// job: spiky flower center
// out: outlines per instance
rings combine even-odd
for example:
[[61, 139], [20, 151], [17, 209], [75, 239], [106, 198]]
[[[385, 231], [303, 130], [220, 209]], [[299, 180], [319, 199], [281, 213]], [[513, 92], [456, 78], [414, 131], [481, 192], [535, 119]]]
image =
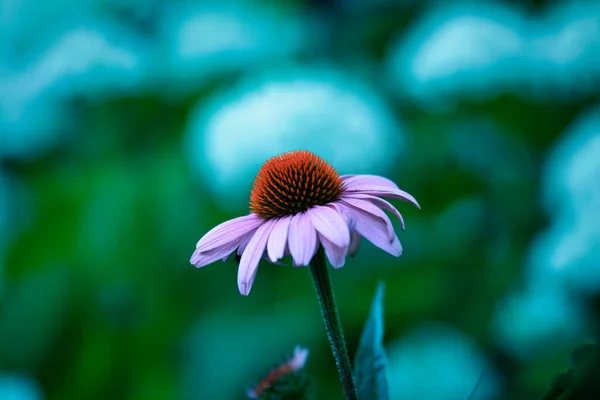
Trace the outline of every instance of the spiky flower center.
[[256, 178], [251, 192], [250, 207], [252, 212], [264, 218], [271, 218], [296, 214], [317, 205], [322, 205], [337, 200], [343, 191], [343, 183], [337, 171], [328, 163], [318, 156], [308, 151], [292, 151], [269, 159], [260, 169]]

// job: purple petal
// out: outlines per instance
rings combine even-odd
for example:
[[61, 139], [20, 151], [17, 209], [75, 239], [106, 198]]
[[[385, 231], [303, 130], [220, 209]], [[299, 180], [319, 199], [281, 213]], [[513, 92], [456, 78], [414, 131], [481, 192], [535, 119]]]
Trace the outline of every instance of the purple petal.
[[238, 273], [238, 285], [241, 295], [248, 295], [256, 275], [258, 264], [265, 250], [269, 235], [274, 227], [274, 220], [267, 220], [264, 224], [259, 227], [254, 235], [249, 242], [241, 257]]
[[[350, 184], [346, 183], [352, 179], [345, 180], [346, 186], [345, 193], [359, 193], [382, 197], [395, 198], [411, 203], [420, 209], [420, 206], [414, 197], [408, 193], [398, 188], [394, 184], [393, 188], [389, 183], [393, 184], [394, 183], [384, 178], [378, 177], [381, 180], [387, 181], [390, 183], [380, 182], [374, 180], [358, 181], [354, 181]], [[368, 183], [370, 182], [375, 182], [376, 184]], [[362, 176], [360, 175], [355, 177]]]
[[216, 248], [235, 241], [253, 230], [257, 229], [265, 220], [255, 214], [250, 214], [245, 216], [239, 217], [225, 222], [216, 226], [203, 236], [196, 245], [196, 249], [203, 252]]
[[381, 249], [394, 256], [399, 257], [402, 252], [402, 248], [398, 238], [395, 234], [391, 242], [390, 241], [377, 232], [377, 228], [371, 225], [367, 225], [358, 230], [357, 230], [360, 234], [376, 246]]
[[336, 269], [341, 267], [344, 265], [348, 247], [339, 247], [337, 246], [320, 233], [318, 234], [319, 238], [322, 244], [328, 259], [331, 265]]
[[226, 259], [235, 249], [239, 244], [240, 238], [238, 240], [228, 243], [223, 246], [203, 252], [200, 252], [197, 248], [194, 252], [189, 262], [197, 268], [199, 268], [214, 262], [220, 259]]
[[292, 218], [289, 229], [289, 233], [288, 244], [291, 255], [294, 261], [294, 266], [304, 266], [308, 265], [317, 248], [317, 236], [315, 228], [313, 227], [309, 217], [303, 212], [295, 214]]
[[[341, 201], [344, 202], [348, 205], [355, 210], [363, 211], [361, 212], [370, 214], [380, 220], [379, 224], [383, 223], [388, 233], [389, 240], [391, 241], [395, 235], [394, 229], [390, 219], [383, 210], [376, 206], [372, 203], [368, 201], [354, 198], [346, 198]], [[354, 213], [355, 218], [357, 213]]]
[[338, 213], [344, 220], [350, 231], [354, 230], [355, 222], [353, 214], [350, 209], [343, 204], [339, 201], [338, 201], [327, 204], [326, 206], [335, 209]]
[[405, 229], [405, 224], [402, 216], [396, 208], [391, 204], [385, 200], [378, 197], [366, 194], [358, 193], [348, 193], [341, 196], [342, 199], [351, 198], [369, 201], [378, 207], [389, 211], [395, 215], [401, 223], [403, 231]]
[[346, 175], [341, 177], [345, 185], [348, 190], [361, 190], [361, 187], [368, 186], [375, 186], [384, 187], [392, 189], [399, 189], [397, 185], [392, 181], [386, 178], [380, 176], [372, 175]]
[[240, 256], [242, 255], [249, 242], [256, 232], [254, 231], [247, 234], [240, 239], [240, 243], [238, 248], [237, 251], [237, 255]]
[[391, 198], [399, 199], [403, 201], [408, 202], [414, 205], [419, 209], [421, 208], [417, 201], [413, 196], [406, 192], [399, 189], [395, 190], [392, 190], [385, 188], [374, 187], [367, 190], [361, 191], [363, 193], [375, 196]]
[[361, 236], [360, 235], [356, 230], [352, 230], [354, 231], [351, 231], [351, 239], [350, 244], [348, 250], [348, 254], [352, 257], [358, 252], [360, 241]]
[[350, 242], [350, 234], [348, 226], [341, 215], [334, 208], [322, 206], [314, 206], [306, 212], [313, 226], [320, 234], [338, 247], [347, 248]]
[[380, 247], [384, 250], [390, 254], [396, 257], [399, 257], [402, 253], [403, 249], [398, 237], [396, 235], [393, 242], [385, 246], [387, 247]]
[[356, 231], [376, 246], [389, 253], [395, 256], [399, 256], [401, 253], [401, 248], [399, 240], [395, 234], [390, 238], [387, 228], [382, 224], [379, 218], [361, 209], [355, 208], [353, 210], [356, 221]]
[[292, 217], [283, 217], [276, 220], [273, 230], [269, 237], [267, 248], [268, 258], [269, 256], [270, 261], [275, 262], [280, 259], [284, 256], [285, 249], [288, 237], [288, 233]]

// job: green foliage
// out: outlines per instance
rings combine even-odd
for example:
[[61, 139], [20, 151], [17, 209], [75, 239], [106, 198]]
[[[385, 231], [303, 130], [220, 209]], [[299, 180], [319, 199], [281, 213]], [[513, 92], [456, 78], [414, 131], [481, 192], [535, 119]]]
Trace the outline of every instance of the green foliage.
[[376, 293], [373, 299], [368, 319], [365, 324], [362, 333], [359, 346], [355, 356], [354, 374], [360, 399], [387, 400], [389, 396], [386, 372], [386, 360], [385, 351], [382, 344], [384, 334], [383, 305], [384, 291], [385, 287], [384, 283], [379, 283]]

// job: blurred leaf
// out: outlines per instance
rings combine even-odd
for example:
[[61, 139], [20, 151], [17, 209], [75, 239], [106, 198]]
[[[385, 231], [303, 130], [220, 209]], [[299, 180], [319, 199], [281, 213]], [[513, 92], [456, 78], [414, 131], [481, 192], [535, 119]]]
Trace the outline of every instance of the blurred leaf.
[[357, 352], [355, 358], [355, 378], [360, 398], [378, 400], [389, 399], [389, 394], [385, 368], [386, 366], [386, 358], [382, 343], [384, 331], [383, 312], [383, 300], [385, 284], [382, 281], [378, 286], [376, 293], [371, 306], [370, 314], [364, 327]]

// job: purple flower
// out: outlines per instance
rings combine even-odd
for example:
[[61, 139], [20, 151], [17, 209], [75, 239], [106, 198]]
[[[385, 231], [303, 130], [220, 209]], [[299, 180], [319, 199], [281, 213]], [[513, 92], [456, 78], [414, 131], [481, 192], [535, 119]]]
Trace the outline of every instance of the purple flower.
[[381, 197], [394, 198], [409, 202], [420, 208], [414, 197], [398, 188], [392, 181], [382, 177], [371, 175], [339, 175], [332, 166], [318, 156], [307, 151], [293, 151], [271, 158], [261, 167], [253, 186], [250, 203], [251, 213], [225, 222], [215, 227], [200, 239], [190, 261], [195, 267], [201, 267], [221, 259], [226, 260], [237, 248], [237, 255], [241, 256], [238, 274], [238, 286], [242, 295], [248, 295], [255, 277], [260, 259], [266, 255], [268, 260], [275, 263], [285, 256], [292, 256], [294, 266], [307, 266], [321, 244], [332, 266], [337, 269], [344, 265], [346, 255], [356, 254], [361, 236], [383, 250], [397, 257], [401, 255], [402, 247], [395, 233], [390, 219], [383, 210], [389, 211], [399, 219], [404, 230], [404, 221], [396, 208]]

